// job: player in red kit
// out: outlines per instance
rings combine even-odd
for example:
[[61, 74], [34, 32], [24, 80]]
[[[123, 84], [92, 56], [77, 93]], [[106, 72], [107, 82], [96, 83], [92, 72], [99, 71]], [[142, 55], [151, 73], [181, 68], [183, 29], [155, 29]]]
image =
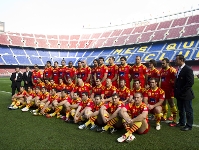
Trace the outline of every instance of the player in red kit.
[[117, 92], [119, 96], [121, 101], [124, 103], [128, 102], [130, 97], [130, 89], [125, 86], [125, 80], [120, 80], [119, 87], [117, 90]]
[[38, 78], [37, 80], [37, 84], [36, 82], [35, 86], [40, 88], [40, 89], [46, 85], [44, 84], [46, 83], [42, 82], [41, 78]]
[[68, 78], [68, 80], [65, 88], [67, 92], [67, 94], [71, 96], [72, 97], [71, 93], [74, 89], [75, 88], [75, 84], [73, 83], [71, 78]]
[[89, 83], [90, 84], [91, 73], [91, 69], [87, 64], [85, 60], [84, 60], [82, 61], [81, 61], [83, 68], [81, 72], [81, 76], [82, 80], [86, 83]]
[[52, 77], [55, 83], [58, 84], [59, 82], [59, 68], [58, 63], [56, 60], [54, 63], [53, 73], [53, 77]]
[[[47, 91], [49, 92], [51, 88], [51, 84], [49, 79], [45, 79], [45, 86]], [[55, 81], [54, 80], [54, 82], [55, 82]]]
[[110, 58], [109, 56], [109, 60], [108, 73], [107, 78], [111, 79], [112, 83], [112, 85], [116, 87], [117, 89], [118, 85], [117, 81], [118, 75], [118, 66], [115, 64], [114, 63], [115, 59], [112, 55]]
[[163, 107], [163, 119], [166, 120], [167, 120], [167, 118], [168, 106], [166, 102], [168, 101], [169, 105], [170, 105], [171, 113], [173, 116], [173, 118], [171, 117], [168, 119], [171, 120], [173, 119], [173, 123], [174, 121], [176, 124], [177, 109], [174, 102], [174, 81], [176, 77], [175, 78], [176, 72], [177, 71], [170, 67], [170, 63], [168, 59], [166, 58], [165, 57], [162, 61], [162, 69], [160, 71], [160, 86], [165, 92], [165, 100], [162, 107]]
[[121, 64], [118, 69], [119, 83], [121, 79], [122, 81], [122, 79], [126, 81], [126, 87], [130, 89], [130, 80], [131, 74], [130, 76], [131, 71], [131, 67], [126, 63], [126, 59], [127, 61], [126, 57], [122, 56], [120, 59]]
[[58, 95], [62, 94], [60, 92], [65, 89], [66, 89], [66, 83], [65, 85], [62, 78], [59, 78], [59, 84], [56, 84], [56, 89], [58, 93]]
[[104, 58], [100, 57], [99, 58], [99, 66], [96, 68], [95, 79], [100, 78], [101, 80], [102, 85], [105, 86], [108, 73], [108, 69], [107, 66], [104, 65]]
[[95, 82], [96, 84], [95, 80], [96, 81], [95, 75], [96, 71], [96, 69], [98, 66], [98, 60], [96, 59], [94, 59], [93, 64], [94, 65], [91, 70], [91, 83], [92, 87], [95, 87], [96, 86]]
[[51, 65], [51, 61], [47, 61], [46, 64], [46, 68], [44, 69], [43, 76], [44, 80], [47, 79], [52, 79], [53, 75], [53, 67]]
[[140, 80], [141, 84], [141, 88], [142, 87], [144, 88], [147, 83], [146, 81], [147, 79], [147, 67], [145, 65], [141, 64], [141, 58], [140, 56], [136, 56], [136, 60], [134, 65], [132, 67], [132, 78], [133, 80], [137, 79]]
[[61, 67], [59, 69], [59, 78], [62, 78], [64, 81], [64, 78], [66, 70], [67, 69], [65, 60], [62, 60], [61, 63]]
[[101, 84], [101, 80], [100, 79], [96, 79], [96, 85], [97, 86], [93, 87], [92, 91], [91, 98], [94, 102], [95, 98], [96, 97], [94, 96], [99, 95], [103, 98], [101, 99], [104, 99], [104, 89], [105, 87]]
[[133, 87], [133, 88], [130, 92], [130, 100], [132, 100], [135, 93], [141, 93], [143, 96], [145, 93], [145, 88], [143, 88], [142, 89], [141, 84], [139, 80], [134, 80]]
[[76, 68], [73, 67], [73, 63], [71, 60], [68, 64], [68, 67], [65, 71], [65, 77], [64, 75], [65, 83], [69, 82], [68, 81], [68, 77], [69, 79], [70, 77], [75, 85], [76, 73], [77, 72]]
[[76, 74], [77, 78], [81, 78], [81, 72], [83, 68], [82, 63], [79, 59], [77, 66], [77, 73]]
[[112, 100], [112, 95], [116, 93], [117, 92], [117, 88], [116, 87], [112, 85], [111, 79], [106, 79], [106, 86], [104, 88], [104, 102], [108, 102]]
[[37, 82], [38, 77], [39, 78], [43, 78], [43, 74], [41, 70], [40, 72], [38, 65], [36, 65], [38, 64], [34, 65], [34, 71], [32, 73], [32, 83], [34, 86], [34, 88]]
[[151, 60], [148, 62], [149, 66], [149, 68], [147, 72], [147, 77], [146, 75], [147, 79], [146, 80], [148, 85], [147, 86], [149, 89], [150, 82], [150, 78], [155, 78], [159, 84], [159, 82], [160, 74], [158, 70], [158, 69], [155, 68], [157, 64], [155, 60], [151, 59], [153, 60]]
[[51, 85], [50, 90], [58, 88], [57, 87], [57, 83], [56, 85], [53, 79], [50, 80]]
[[156, 130], [160, 130], [161, 128], [160, 123], [162, 115], [162, 105], [164, 101], [165, 97], [165, 94], [163, 90], [157, 86], [157, 82], [156, 79], [152, 78], [150, 80], [150, 88], [147, 90], [146, 91], [144, 95], [144, 101], [145, 103], [148, 107], [150, 113], [155, 114], [156, 124]]

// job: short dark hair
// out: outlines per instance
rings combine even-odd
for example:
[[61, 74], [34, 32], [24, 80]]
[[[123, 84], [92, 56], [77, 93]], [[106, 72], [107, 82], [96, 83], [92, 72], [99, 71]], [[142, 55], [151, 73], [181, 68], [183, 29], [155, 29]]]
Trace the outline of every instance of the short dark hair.
[[139, 57], [141, 60], [141, 56], [135, 56], [137, 57], [135, 58]]
[[120, 82], [123, 81], [126, 83], [126, 80], [122, 79], [121, 78]]
[[73, 64], [72, 60], [71, 62], [70, 60], [68, 64], [71, 64], [69, 63]]
[[84, 95], [88, 96], [88, 92], [84, 92], [81, 94], [86, 94]]
[[126, 61], [127, 60], [125, 56], [123, 56], [119, 58], [121, 59], [119, 60], [124, 59]]
[[96, 78], [96, 80], [100, 80], [101, 83], [101, 79], [100, 78]]
[[104, 62], [104, 58], [103, 57], [99, 57], [99, 61], [101, 58]]
[[102, 96], [100, 95], [95, 95], [95, 98], [98, 97], [101, 99], [102, 99]]
[[73, 92], [76, 93], [79, 97], [80, 93], [77, 91]]
[[81, 63], [83, 61], [79, 60], [78, 59], [78, 64], [80, 62]]
[[115, 62], [115, 57], [111, 56], [109, 58], [113, 59]]
[[170, 63], [169, 59], [167, 58], [163, 58], [162, 61], [166, 61], [166, 63]]
[[99, 63], [98, 60], [99, 59], [94, 59], [93, 62], [93, 64], [95, 60], [98, 64]]
[[51, 61], [47, 61], [47, 64], [48, 62], [51, 66]]
[[62, 58], [61, 63], [62, 61], [66, 63], [67, 62], [63, 59]]
[[133, 82], [134, 83], [138, 81], [140, 83], [141, 83], [139, 79], [134, 79]]
[[47, 88], [45, 86], [41, 86], [43, 87], [41, 88], [46, 90]]
[[184, 62], [185, 62], [185, 60], [184, 55], [180, 54], [175, 56], [179, 58], [179, 60], [180, 60]]
[[58, 61], [53, 62], [59, 64]]
[[156, 78], [151, 78], [149, 79], [150, 81], [153, 80], [157, 83], [158, 82]]
[[156, 61], [153, 59], [152, 58], [149, 62], [149, 63], [154, 64], [152, 65], [156, 67], [157, 65]]
[[118, 99], [119, 97], [120, 96], [116, 93], [115, 92], [112, 96], [112, 97], [117, 96]]

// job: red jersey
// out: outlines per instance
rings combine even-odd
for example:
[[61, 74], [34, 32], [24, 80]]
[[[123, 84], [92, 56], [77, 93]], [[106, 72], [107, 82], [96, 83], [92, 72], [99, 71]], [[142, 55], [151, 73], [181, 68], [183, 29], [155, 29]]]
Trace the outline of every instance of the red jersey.
[[27, 92], [27, 96], [31, 96], [34, 97], [35, 93], [34, 91], [30, 91], [32, 92]]
[[39, 78], [43, 78], [43, 74], [42, 71], [39, 70], [39, 71], [34, 70], [32, 73], [32, 78], [34, 83], [37, 83], [37, 79]]
[[38, 97], [39, 99], [40, 100], [42, 96], [42, 92], [38, 92], [40, 93], [34, 93], [34, 94], [33, 98]]
[[173, 88], [175, 77], [176, 79], [175, 75], [176, 77], [176, 70], [173, 68], [169, 67], [166, 71], [166, 69], [162, 69], [160, 70], [160, 74], [161, 88], [164, 90], [168, 90], [172, 88]]
[[53, 79], [56, 84], [60, 83], [59, 82], [59, 67], [55, 67], [57, 68], [53, 68], [52, 72], [53, 70]]
[[18, 91], [17, 96], [22, 95], [24, 96], [22, 97], [24, 97], [28, 95], [27, 91], [24, 90], [23, 92], [19, 92]]
[[93, 102], [94, 103], [90, 103], [90, 104], [86, 106], [92, 109], [92, 112], [99, 111], [102, 105], [103, 107], [104, 103], [102, 102], [99, 103], [101, 104], [96, 104]]
[[74, 90], [75, 86], [75, 84], [73, 83], [69, 84], [67, 84], [65, 88], [66, 89], [68, 93], [70, 93]]
[[57, 92], [60, 92], [66, 88], [66, 84], [62, 83], [63, 84], [59, 84], [56, 86]]
[[120, 98], [120, 100], [124, 101], [125, 100], [130, 97], [130, 89], [125, 86], [124, 89], [119, 88], [117, 91], [118, 94]]
[[97, 86], [93, 87], [92, 92], [93, 94], [94, 92], [94, 96], [104, 94], [104, 91], [105, 87], [101, 85], [99, 86]]
[[[115, 63], [114, 65], [109, 65], [108, 68], [108, 73], [107, 78], [111, 79], [112, 80], [115, 76], [115, 74], [118, 74], [118, 67]], [[115, 85], [113, 86], [117, 87], [117, 79], [111, 83], [113, 84], [111, 85]]]
[[164, 100], [165, 98], [165, 93], [161, 88], [157, 87], [155, 90], [149, 89], [146, 91], [145, 92], [144, 98], [145, 97], [149, 98], [148, 99], [148, 104], [153, 105], [159, 102], [160, 99]]
[[51, 84], [50, 81], [47, 85], [46, 83], [45, 86], [48, 92], [49, 91], [51, 90]]
[[43, 87], [45, 87], [45, 83], [43, 82], [39, 82], [41, 83], [36, 83], [35, 87], [40, 87], [40, 89]]
[[145, 65], [142, 64], [138, 66], [137, 65], [133, 65], [132, 68], [132, 76], [133, 80], [137, 80], [135, 79], [140, 80], [142, 88], [143, 87], [145, 86], [145, 76], [147, 73], [147, 69]]
[[50, 97], [48, 96], [51, 95], [47, 92], [43, 93], [42, 92], [41, 99], [42, 100], [43, 100]]
[[67, 94], [65, 97], [61, 97], [61, 96], [57, 99], [58, 103], [62, 102], [63, 101], [69, 101], [67, 102], [71, 101], [71, 99]]
[[50, 66], [49, 68], [45, 68], [43, 73], [45, 78], [44, 79], [48, 78], [51, 79], [53, 75], [53, 67]]
[[54, 100], [58, 100], [59, 96], [56, 94], [54, 95], [50, 95], [48, 99], [48, 100], [51, 104]]
[[118, 70], [119, 80], [123, 80], [121, 79], [125, 80], [126, 84], [127, 87], [130, 88], [130, 79], [131, 67], [130, 66], [126, 64], [125, 66], [121, 66], [123, 65], [119, 66]]
[[144, 97], [145, 92], [145, 88], [141, 88], [140, 86], [140, 89], [133, 88], [130, 92], [130, 95], [134, 96], [135, 93], [141, 93]]
[[108, 113], [113, 114], [118, 108], [122, 108], [124, 106], [122, 102], [120, 101], [115, 105], [114, 103], [110, 102], [104, 105], [106, 108]]
[[91, 79], [92, 83], [91, 83], [94, 88], [96, 85], [94, 78], [95, 72], [96, 74], [96, 68], [98, 67], [93, 67], [91, 70]]
[[104, 98], [108, 98], [112, 97], [113, 94], [117, 92], [117, 88], [114, 86], [110, 86], [112, 87], [107, 88], [109, 87], [104, 87]]
[[53, 83], [55, 84], [51, 84], [51, 89], [57, 89], [57, 84]]
[[67, 67], [65, 65], [64, 67], [60, 67], [59, 70], [59, 77], [63, 79], [64, 79], [65, 74]]
[[74, 76], [76, 76], [77, 70], [73, 67], [69, 68], [69, 66], [65, 71], [65, 77], [67, 81], [69, 79], [67, 78], [72, 78], [73, 80]]
[[93, 102], [92, 100], [88, 98], [86, 101], [81, 101], [79, 105], [80, 107], [81, 105], [81, 110], [79, 111], [82, 111], [87, 105], [91, 105], [89, 104]]
[[89, 74], [91, 74], [91, 68], [87, 66], [88, 67], [83, 68], [79, 68], [77, 73], [78, 77], [82, 79], [84, 83], [85, 81], [86, 83], [86, 79], [87, 79]]
[[148, 79], [148, 83], [150, 86], [150, 78], [152, 78], [159, 79], [160, 77], [160, 72], [155, 68], [151, 69], [153, 70], [149, 69], [147, 72]]
[[79, 99], [71, 99], [71, 102], [69, 99], [68, 101], [71, 105], [78, 104], [78, 106], [81, 102], [81, 98], [77, 98]]
[[92, 88], [90, 84], [86, 83], [84, 83], [83, 86], [77, 86], [74, 88], [74, 92], [78, 91], [80, 93], [80, 97], [81, 97], [83, 92], [87, 92], [89, 95], [90, 91], [91, 89], [92, 91]]
[[[107, 66], [103, 65], [102, 66], [98, 66], [96, 69], [96, 73], [95, 71], [96, 75], [96, 78], [98, 78], [102, 80], [104, 76], [105, 72], [106, 73], [108, 74], [108, 70]], [[106, 83], [106, 82], [105, 80], [102, 84], [104, 87]]]
[[[126, 111], [129, 112], [131, 117], [134, 118], [135, 118], [141, 114], [143, 114], [141, 113], [145, 111], [148, 112], [148, 108], [146, 104], [142, 102], [139, 106], [136, 106], [135, 103], [131, 105], [127, 105], [124, 107], [128, 110]], [[147, 118], [146, 118], [147, 120], [149, 119]]]

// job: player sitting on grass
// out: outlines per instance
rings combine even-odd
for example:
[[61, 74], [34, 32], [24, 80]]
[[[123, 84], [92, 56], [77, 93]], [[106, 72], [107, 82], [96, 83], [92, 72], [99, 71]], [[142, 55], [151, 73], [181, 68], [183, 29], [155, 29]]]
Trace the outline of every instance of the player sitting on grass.
[[144, 100], [145, 104], [147, 104], [149, 111], [149, 113], [155, 114], [156, 124], [156, 130], [160, 130], [161, 128], [160, 123], [162, 115], [163, 117], [162, 110], [162, 103], [163, 103], [165, 98], [165, 94], [163, 90], [161, 88], [157, 87], [157, 80], [155, 78], [151, 78], [150, 81], [150, 88], [147, 90], [146, 91], [144, 95]]
[[24, 103], [26, 98], [27, 93], [22, 85], [20, 88], [20, 92], [19, 92], [12, 96], [12, 102], [10, 106], [7, 108], [12, 109], [14, 109], [12, 110], [18, 109], [20, 105]]
[[86, 119], [83, 117], [86, 109], [86, 106], [93, 102], [88, 96], [88, 92], [83, 92], [82, 95], [82, 100], [79, 105], [75, 113], [74, 119], [74, 123], [79, 123], [77, 122], [83, 121]]
[[58, 119], [59, 118], [61, 117], [60, 113], [63, 108], [63, 106], [66, 102], [71, 101], [71, 98], [67, 95], [67, 91], [66, 90], [62, 90], [61, 93], [61, 94], [58, 99], [55, 99], [52, 103], [54, 108], [54, 112], [50, 114], [47, 114], [46, 117], [49, 118], [54, 117], [56, 114]]
[[86, 119], [88, 119], [88, 121], [86, 123], [79, 126], [79, 129], [83, 129], [88, 127], [87, 126], [91, 124], [90, 130], [91, 129], [92, 130], [96, 128], [98, 126], [94, 124], [96, 123], [95, 122], [99, 114], [99, 109], [100, 111], [101, 105], [102, 107], [104, 103], [102, 101], [102, 96], [100, 95], [96, 95], [93, 103], [90, 103], [90, 105], [87, 105], [86, 109], [84, 114], [85, 114]]
[[72, 100], [65, 103], [64, 104], [64, 105], [66, 109], [66, 113], [65, 117], [61, 118], [67, 122], [68, 122], [72, 121], [69, 119], [71, 115], [72, 118], [73, 116], [73, 120], [75, 115], [76, 110], [78, 107], [81, 101], [81, 98], [79, 96], [79, 92], [74, 92], [72, 98]]
[[41, 99], [42, 93], [40, 90], [40, 87], [35, 87], [35, 94], [34, 95], [29, 97], [26, 99], [26, 103], [27, 103], [25, 107], [20, 110], [24, 111], [22, 112], [29, 111], [29, 108], [33, 106], [35, 103], [35, 101], [37, 101]]
[[110, 127], [110, 132], [111, 134], [115, 132], [117, 130], [112, 126], [117, 123], [119, 119], [118, 116], [118, 114], [120, 110], [123, 105], [121, 101], [120, 100], [119, 95], [115, 93], [115, 94], [112, 95], [112, 101], [111, 101], [108, 103], [102, 106], [100, 110], [100, 114], [104, 123], [107, 125], [105, 126], [97, 129], [97, 132], [104, 132], [108, 130]]
[[[137, 132], [140, 134], [145, 134], [149, 131], [148, 116], [148, 110], [147, 106], [143, 101], [142, 103], [143, 97], [141, 93], [135, 93], [134, 96], [134, 102], [132, 106], [130, 107], [127, 105], [121, 109], [120, 113], [122, 118], [125, 120], [125, 125], [124, 125], [127, 132], [119, 138], [116, 140], [119, 142], [124, 142], [125, 140], [128, 142], [134, 141], [135, 137], [132, 133]], [[130, 112], [130, 116], [129, 114]]]
[[42, 94], [40, 99], [36, 99], [35, 104], [37, 108], [36, 110], [29, 111], [32, 113], [36, 113], [33, 115], [35, 115], [41, 110], [41, 106], [43, 106], [48, 100], [49, 96], [50, 96], [48, 91], [47, 91], [46, 87], [42, 87], [41, 92], [42, 90]]

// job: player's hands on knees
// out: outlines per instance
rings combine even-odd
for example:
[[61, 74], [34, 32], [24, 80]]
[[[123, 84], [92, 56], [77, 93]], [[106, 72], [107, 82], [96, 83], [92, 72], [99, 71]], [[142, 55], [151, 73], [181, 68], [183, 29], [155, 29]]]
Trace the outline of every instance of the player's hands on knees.
[[154, 105], [150, 105], [148, 104], [149, 111], [150, 109], [151, 111], [154, 107]]

